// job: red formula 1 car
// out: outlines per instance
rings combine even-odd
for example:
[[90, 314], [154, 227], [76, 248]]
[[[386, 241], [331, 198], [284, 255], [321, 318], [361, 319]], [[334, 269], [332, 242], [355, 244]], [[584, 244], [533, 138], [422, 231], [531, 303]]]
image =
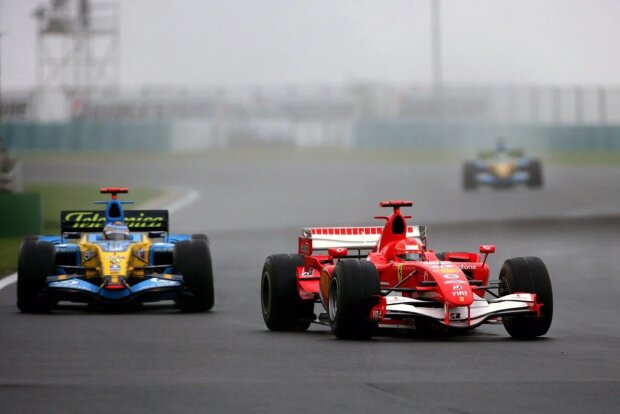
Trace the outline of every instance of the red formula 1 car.
[[[486, 262], [488, 254], [495, 252], [495, 245], [481, 245], [479, 252], [449, 252], [437, 253], [427, 248], [426, 226], [407, 225], [400, 208], [413, 206], [411, 201], [386, 201], [379, 205], [394, 208], [390, 217], [374, 217], [386, 221], [385, 226], [313, 228], [304, 228], [298, 243], [298, 254], [278, 254], [269, 256], [264, 264], [261, 281], [261, 298], [264, 321], [270, 330], [306, 330], [312, 322], [330, 325], [336, 337], [345, 339], [370, 338], [377, 328], [409, 328], [424, 332], [435, 331], [441, 327], [457, 330], [472, 329], [484, 323], [502, 323], [511, 337], [530, 338], [545, 335], [552, 321], [553, 301], [551, 284], [546, 265], [537, 257], [519, 257], [505, 260], [497, 281], [489, 281], [490, 268]], [[314, 302], [320, 302], [326, 311], [317, 317], [314, 313]]]

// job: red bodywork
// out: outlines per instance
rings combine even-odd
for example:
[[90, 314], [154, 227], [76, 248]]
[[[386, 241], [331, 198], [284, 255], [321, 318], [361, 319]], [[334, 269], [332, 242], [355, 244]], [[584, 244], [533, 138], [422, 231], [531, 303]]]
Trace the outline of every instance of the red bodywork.
[[[305, 257], [304, 266], [297, 269], [297, 284], [300, 297], [307, 300], [318, 297], [327, 311], [329, 290], [332, 273], [337, 262], [342, 257], [365, 258], [376, 266], [379, 276], [382, 293], [376, 306], [372, 307], [370, 318], [377, 320], [386, 325], [398, 325], [403, 322], [393, 319], [384, 320], [386, 301], [385, 295], [391, 291], [397, 290], [405, 297], [427, 300], [444, 304], [446, 319], [450, 318], [450, 308], [469, 307], [474, 300], [474, 293], [483, 298], [485, 291], [482, 287], [487, 286], [489, 278], [489, 268], [486, 262], [486, 255], [495, 251], [495, 245], [480, 245], [480, 252], [485, 254], [484, 259], [476, 252], [452, 252], [444, 253], [440, 260], [433, 250], [427, 250], [425, 234], [414, 237], [409, 236], [415, 233], [416, 228], [407, 224], [406, 219], [410, 217], [401, 214], [400, 207], [413, 205], [412, 201], [388, 201], [379, 204], [383, 207], [392, 207], [395, 211], [388, 217], [376, 217], [387, 221], [384, 227], [307, 228], [303, 230], [303, 235], [299, 239], [299, 253]], [[377, 239], [375, 246], [333, 247], [326, 249], [328, 254], [314, 254], [313, 239], [329, 239], [331, 236], [336, 245], [340, 237]], [[419, 261], [404, 261], [394, 255], [394, 246], [400, 241], [410, 237], [423, 245], [423, 258]], [[352, 255], [350, 250], [355, 250], [357, 254]]]

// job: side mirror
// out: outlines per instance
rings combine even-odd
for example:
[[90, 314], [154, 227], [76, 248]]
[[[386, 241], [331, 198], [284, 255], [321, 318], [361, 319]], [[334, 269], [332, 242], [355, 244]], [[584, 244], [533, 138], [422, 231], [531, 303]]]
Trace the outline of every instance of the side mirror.
[[332, 257], [337, 258], [346, 257], [348, 254], [348, 248], [344, 248], [340, 247], [342, 248], [329, 248], [328, 251], [328, 255]]
[[495, 253], [496, 247], [495, 245], [480, 245], [479, 253], [486, 254]]
[[80, 239], [82, 235], [80, 232], [68, 232], [64, 235], [66, 239]]
[[162, 231], [149, 231], [148, 233], [148, 237], [151, 239], [158, 238], [162, 238], [164, 237], [166, 232]]
[[485, 254], [484, 260], [483, 261], [483, 265], [486, 264], [486, 261], [489, 253], [495, 253], [495, 245], [480, 245], [480, 249], [479, 250], [481, 254]]

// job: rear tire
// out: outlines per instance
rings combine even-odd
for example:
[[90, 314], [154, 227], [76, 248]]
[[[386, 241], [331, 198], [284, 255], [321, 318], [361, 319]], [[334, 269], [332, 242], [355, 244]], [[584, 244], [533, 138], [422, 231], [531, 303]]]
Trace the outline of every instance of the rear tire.
[[463, 186], [466, 191], [475, 190], [477, 186], [477, 183], [475, 179], [476, 175], [476, 166], [471, 162], [465, 162], [463, 170]]
[[537, 188], [542, 187], [543, 183], [542, 170], [542, 166], [540, 160], [532, 160], [528, 168], [529, 174], [529, 179], [527, 183], [528, 187], [535, 187]]
[[341, 260], [335, 267], [329, 290], [328, 309], [333, 333], [340, 339], [370, 339], [377, 328], [377, 322], [370, 319], [370, 312], [372, 307], [377, 304], [380, 293], [380, 284], [378, 272], [372, 263], [365, 260]]
[[204, 312], [212, 309], [214, 302], [214, 292], [212, 264], [209, 246], [206, 240], [200, 239], [179, 241], [174, 248], [174, 266], [183, 277], [186, 291], [179, 294], [176, 300], [177, 304], [183, 312]]
[[268, 329], [275, 331], [304, 331], [308, 329], [313, 319], [314, 300], [303, 300], [299, 295], [297, 287], [297, 268], [303, 266], [304, 260], [302, 255], [280, 254], [268, 256], [263, 267], [261, 281], [261, 305], [263, 318]]
[[549, 329], [552, 321], [553, 311], [553, 296], [550, 278], [546, 267], [542, 260], [536, 257], [519, 257], [506, 260], [501, 269], [499, 278], [501, 283], [500, 296], [517, 292], [533, 293], [537, 294], [537, 301], [543, 304], [540, 311], [540, 319], [531, 314], [508, 316], [503, 316], [504, 327], [511, 336], [515, 338], [529, 339], [544, 335]]
[[39, 241], [27, 236], [22, 242], [19, 249], [17, 289], [17, 306], [20, 311], [26, 313], [46, 313], [51, 310], [53, 303], [49, 298], [45, 297], [42, 293], [46, 285], [46, 277], [54, 274], [55, 249], [52, 243]]

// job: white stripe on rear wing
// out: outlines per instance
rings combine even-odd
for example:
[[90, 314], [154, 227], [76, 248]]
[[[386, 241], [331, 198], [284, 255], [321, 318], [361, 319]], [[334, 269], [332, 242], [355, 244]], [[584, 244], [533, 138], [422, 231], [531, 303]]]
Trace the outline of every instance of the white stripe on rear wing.
[[[363, 227], [311, 227], [302, 229], [302, 238], [312, 238], [312, 250], [326, 250], [330, 248], [337, 248], [342, 247], [350, 249], [373, 249], [376, 245], [383, 231], [383, 227], [377, 226], [367, 226]], [[424, 245], [426, 245], [426, 226], [413, 225], [415, 226], [407, 226], [407, 238], [416, 238]]]

